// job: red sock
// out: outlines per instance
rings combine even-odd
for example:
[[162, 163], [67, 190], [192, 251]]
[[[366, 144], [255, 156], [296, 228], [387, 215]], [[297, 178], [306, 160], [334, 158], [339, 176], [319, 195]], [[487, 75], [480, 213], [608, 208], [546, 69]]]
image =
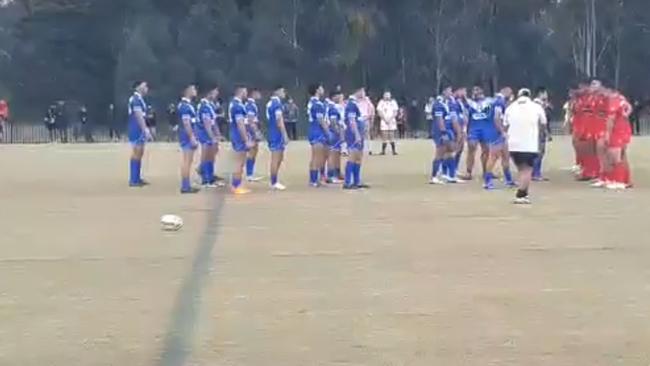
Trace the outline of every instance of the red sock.
[[599, 176], [600, 168], [599, 158], [595, 155], [586, 155], [583, 159], [583, 178], [593, 178]]
[[627, 161], [624, 161], [623, 163], [622, 161], [624, 173], [623, 178], [624, 179], [623, 182], [624, 183], [629, 186], [633, 185], [632, 184], [631, 179], [631, 172], [629, 164]]
[[616, 183], [624, 183], [625, 177], [625, 168], [623, 163], [622, 162], [614, 165], [611, 175], [611, 180]]

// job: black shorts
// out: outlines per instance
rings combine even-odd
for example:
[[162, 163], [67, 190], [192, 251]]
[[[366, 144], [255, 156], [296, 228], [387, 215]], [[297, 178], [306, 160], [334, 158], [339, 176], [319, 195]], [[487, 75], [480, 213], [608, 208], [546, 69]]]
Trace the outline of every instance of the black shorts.
[[510, 154], [515, 164], [518, 168], [532, 168], [537, 157], [538, 157], [538, 153], [528, 152], [511, 152]]

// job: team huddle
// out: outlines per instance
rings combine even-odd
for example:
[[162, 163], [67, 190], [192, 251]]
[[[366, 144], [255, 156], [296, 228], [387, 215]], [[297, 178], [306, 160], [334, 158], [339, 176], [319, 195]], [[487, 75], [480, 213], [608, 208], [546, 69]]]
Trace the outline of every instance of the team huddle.
[[571, 98], [565, 107], [567, 114], [567, 123], [572, 127], [573, 143], [575, 149], [576, 165], [575, 170], [580, 180], [591, 182], [591, 187], [605, 187], [609, 189], [622, 190], [632, 186], [631, 175], [627, 155], [627, 148], [631, 140], [632, 132], [629, 118], [632, 111], [631, 105], [622, 94], [617, 91], [605, 88], [599, 80], [593, 80], [590, 85], [582, 85], [571, 93]]
[[[333, 91], [327, 99], [322, 85], [314, 85], [309, 88], [310, 98], [307, 107], [309, 122], [308, 137], [312, 152], [309, 170], [309, 184], [313, 187], [319, 187], [325, 184], [343, 184], [343, 188], [348, 190], [370, 188], [361, 181], [361, 166], [367, 125], [362, 116], [357, 101], [365, 98], [365, 88], [358, 88], [346, 101], [341, 91]], [[192, 186], [190, 176], [196, 150], [201, 146], [201, 159], [197, 171], [204, 187], [225, 186], [223, 180], [215, 175], [215, 159], [219, 149], [219, 143], [223, 138], [216, 120], [220, 109], [217, 99], [220, 92], [216, 86], [207, 88], [197, 107], [193, 103], [199, 94], [195, 85], [187, 85], [177, 108], [179, 121], [178, 138], [183, 156], [180, 193], [197, 193], [199, 189]], [[244, 181], [253, 182], [261, 180], [254, 175], [256, 159], [260, 144], [264, 139], [260, 124], [258, 103], [262, 94], [254, 89], [249, 93], [246, 87], [237, 87], [228, 108], [230, 139], [235, 157], [235, 165], [230, 184], [234, 194], [245, 194], [251, 191], [244, 186]], [[139, 81], [134, 84], [134, 92], [128, 103], [128, 137], [133, 149], [130, 164], [129, 186], [134, 187], [149, 185], [141, 176], [142, 159], [146, 143], [152, 140], [152, 135], [145, 123], [144, 117], [147, 107], [144, 97], [149, 90], [146, 82]], [[281, 191], [287, 189], [279, 180], [279, 174], [289, 140], [283, 116], [283, 100], [286, 96], [284, 87], [277, 87], [266, 105], [267, 135], [266, 141], [271, 154], [270, 175], [270, 189]], [[349, 156], [342, 172], [342, 149], [345, 144]]]

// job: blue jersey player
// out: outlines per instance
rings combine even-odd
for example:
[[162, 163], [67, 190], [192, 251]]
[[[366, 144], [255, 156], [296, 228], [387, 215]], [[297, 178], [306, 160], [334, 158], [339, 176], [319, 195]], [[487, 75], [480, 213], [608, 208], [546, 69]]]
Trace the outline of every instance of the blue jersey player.
[[348, 161], [345, 168], [345, 181], [343, 187], [345, 189], [351, 189], [370, 188], [361, 182], [360, 174], [363, 155], [365, 130], [365, 126], [358, 103], [358, 101], [366, 97], [365, 92], [365, 88], [362, 87], [357, 89], [349, 99], [346, 105], [344, 115], [346, 126], [345, 134], [346, 142], [348, 147], [349, 155]]
[[245, 106], [247, 117], [247, 129], [254, 146], [249, 150], [246, 162], [246, 171], [247, 181], [254, 182], [261, 180], [261, 178], [254, 175], [256, 159], [259, 149], [259, 143], [263, 138], [259, 124], [259, 109], [257, 103], [261, 98], [261, 93], [256, 89], [252, 89], [250, 95], [245, 104]]
[[320, 187], [319, 173], [324, 169], [327, 157], [329, 141], [331, 137], [331, 133], [329, 128], [329, 124], [326, 118], [326, 107], [322, 100], [323, 96], [325, 92], [323, 86], [319, 84], [309, 85], [309, 92], [310, 98], [308, 102], [307, 109], [309, 124], [308, 138], [312, 149], [310, 164], [309, 178], [309, 182], [312, 187]]
[[272, 96], [266, 106], [266, 115], [268, 123], [268, 146], [271, 153], [270, 178], [271, 189], [281, 191], [287, 188], [279, 182], [278, 177], [280, 168], [284, 158], [284, 151], [290, 140], [288, 136], [285, 124], [283, 112], [283, 100], [286, 96], [285, 88], [279, 86], [275, 88]]
[[496, 108], [494, 100], [485, 97], [483, 90], [480, 86], [473, 87], [473, 99], [469, 101], [468, 106], [469, 121], [468, 138], [469, 151], [467, 168], [468, 172], [468, 177], [471, 177], [472, 170], [474, 161], [473, 160], [478, 144], [481, 144], [482, 154], [482, 159], [485, 159], [483, 175], [485, 189], [494, 189], [492, 167], [505, 142], [505, 137], [497, 128], [495, 122]]
[[233, 194], [246, 194], [251, 191], [241, 185], [247, 153], [255, 144], [250, 135], [247, 126], [247, 113], [244, 101], [247, 96], [247, 90], [243, 87], [237, 87], [233, 98], [229, 106], [230, 132], [231, 143], [235, 154], [235, 166], [231, 182]]
[[458, 110], [458, 122], [460, 127], [461, 133], [459, 140], [459, 145], [457, 146], [456, 159], [456, 164], [457, 170], [460, 166], [460, 162], [464, 151], [465, 144], [467, 141], [467, 132], [469, 116], [468, 115], [468, 111], [467, 90], [464, 86], [459, 88], [454, 91], [454, 98], [457, 104]]
[[190, 173], [195, 153], [199, 143], [195, 133], [198, 122], [198, 115], [192, 101], [197, 95], [197, 90], [194, 84], [188, 86], [184, 89], [182, 98], [177, 107], [177, 112], [180, 122], [178, 133], [179, 141], [183, 158], [181, 168], [181, 188], [180, 190], [182, 194], [196, 193], [200, 190], [191, 186], [190, 177]]
[[148, 86], [146, 82], [142, 81], [138, 81], [133, 84], [134, 93], [128, 100], [128, 138], [132, 148], [132, 153], [130, 161], [130, 169], [129, 186], [134, 187], [140, 187], [149, 184], [141, 178], [141, 174], [142, 158], [144, 154], [145, 144], [152, 139], [151, 133], [146, 124], [145, 117], [147, 106], [144, 97], [148, 92]]
[[201, 177], [202, 184], [206, 187], [214, 187], [223, 183], [216, 180], [215, 171], [215, 158], [218, 151], [220, 135], [219, 128], [217, 124], [217, 99], [219, 92], [218, 87], [209, 87], [207, 92], [198, 105], [198, 113], [199, 119], [196, 130], [197, 137], [201, 146], [201, 162], [199, 166], [199, 173]]
[[[430, 182], [432, 184], [456, 183], [456, 166], [455, 153], [460, 135], [460, 128], [458, 122], [458, 109], [456, 106], [451, 87], [445, 87], [441, 96], [437, 98], [433, 111], [434, 119], [431, 133], [435, 146], [435, 154], [432, 166], [432, 174]], [[438, 176], [442, 167], [442, 177]]]
[[498, 133], [503, 139], [500, 150], [494, 154], [490, 156], [487, 165], [490, 172], [494, 167], [496, 161], [500, 159], [504, 178], [504, 182], [506, 186], [512, 188], [516, 187], [510, 168], [510, 155], [507, 142], [507, 130], [504, 119], [505, 115], [505, 111], [509, 103], [512, 96], [512, 89], [509, 87], [505, 87], [494, 97], [494, 119], [495, 127]]
[[345, 137], [345, 124], [343, 115], [344, 111], [339, 107], [343, 100], [343, 95], [340, 90], [336, 90], [330, 93], [330, 98], [326, 101], [327, 119], [328, 119], [331, 132], [331, 137], [329, 149], [327, 178], [327, 182], [331, 184], [338, 184], [342, 183], [339, 179], [341, 172], [341, 155], [342, 147]]

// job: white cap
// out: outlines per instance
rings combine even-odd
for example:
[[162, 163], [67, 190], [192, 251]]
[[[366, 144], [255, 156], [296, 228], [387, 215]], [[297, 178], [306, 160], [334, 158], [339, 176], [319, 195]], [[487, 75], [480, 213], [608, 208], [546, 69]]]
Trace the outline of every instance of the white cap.
[[526, 88], [522, 88], [517, 92], [518, 97], [524, 97], [522, 96], [530, 97], [532, 94], [530, 90], [531, 89]]

